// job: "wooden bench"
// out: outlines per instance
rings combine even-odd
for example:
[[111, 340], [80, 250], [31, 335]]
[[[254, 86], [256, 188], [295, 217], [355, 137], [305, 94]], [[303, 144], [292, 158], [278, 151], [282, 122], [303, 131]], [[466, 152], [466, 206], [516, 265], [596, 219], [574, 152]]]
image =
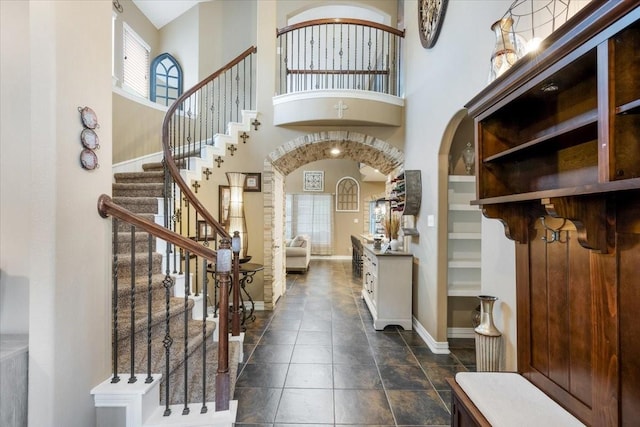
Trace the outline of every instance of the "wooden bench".
[[564, 427], [583, 426], [585, 425], [522, 376], [516, 373], [504, 372], [463, 372], [456, 374], [455, 379], [451, 378], [446, 379], [452, 388], [452, 404], [451, 408], [452, 420], [451, 426], [512, 427], [516, 426], [521, 427]]

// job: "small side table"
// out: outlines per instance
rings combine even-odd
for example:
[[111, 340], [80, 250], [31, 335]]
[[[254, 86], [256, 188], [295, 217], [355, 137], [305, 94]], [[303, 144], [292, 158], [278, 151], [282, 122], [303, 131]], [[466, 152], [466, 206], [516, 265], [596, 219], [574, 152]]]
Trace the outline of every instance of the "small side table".
[[[240, 275], [239, 279], [240, 287], [240, 308], [242, 312], [241, 323], [244, 326], [246, 322], [255, 320], [255, 303], [246, 288], [246, 285], [252, 283], [257, 272], [261, 271], [265, 268], [262, 264], [252, 263], [244, 263], [239, 265], [239, 271]], [[215, 284], [217, 296], [218, 282], [216, 279], [215, 269], [213, 265], [209, 265], [206, 272], [210, 273]], [[215, 312], [218, 312], [218, 305], [217, 298], [214, 297]], [[250, 307], [248, 311], [245, 306], [245, 298], [249, 301]], [[230, 294], [233, 292], [233, 284], [232, 282], [229, 290]]]

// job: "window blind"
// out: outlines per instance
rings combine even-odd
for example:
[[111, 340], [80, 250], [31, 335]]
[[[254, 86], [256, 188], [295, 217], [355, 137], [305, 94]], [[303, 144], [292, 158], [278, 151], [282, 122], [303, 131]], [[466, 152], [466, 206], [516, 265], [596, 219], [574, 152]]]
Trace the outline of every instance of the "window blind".
[[123, 59], [123, 87], [128, 88], [137, 94], [145, 98], [149, 98], [149, 85], [148, 81], [150, 48], [128, 25], [124, 24], [123, 27], [124, 38], [123, 47], [124, 58]]
[[310, 236], [311, 246], [311, 253], [315, 255], [333, 255], [333, 197], [329, 194], [287, 194], [285, 212], [286, 212], [285, 231], [288, 237], [293, 237], [297, 235], [302, 234]]

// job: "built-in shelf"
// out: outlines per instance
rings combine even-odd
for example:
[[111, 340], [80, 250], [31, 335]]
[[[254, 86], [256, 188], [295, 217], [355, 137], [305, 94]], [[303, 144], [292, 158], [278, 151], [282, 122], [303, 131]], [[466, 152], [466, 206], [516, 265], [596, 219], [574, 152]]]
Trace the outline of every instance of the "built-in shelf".
[[479, 295], [481, 290], [480, 282], [481, 276], [481, 212], [477, 206], [470, 205], [470, 200], [475, 199], [475, 176], [463, 175], [450, 175], [449, 179], [448, 198], [448, 260], [447, 267], [448, 297], [466, 297]]
[[622, 105], [618, 107], [616, 107], [616, 111], [615, 109], [616, 114], [640, 114], [640, 99], [636, 99], [636, 100], [630, 102]]
[[471, 201], [471, 205], [485, 205], [500, 204], [514, 202], [521, 202], [551, 198], [575, 196], [605, 193], [608, 192], [616, 192], [628, 190], [637, 190], [640, 186], [640, 178], [631, 178], [623, 180], [601, 183], [590, 184], [579, 186], [531, 192], [486, 198]]
[[576, 145], [579, 142], [587, 141], [593, 139], [597, 134], [597, 109], [593, 109], [583, 114], [550, 127], [536, 134], [533, 139], [519, 144], [512, 148], [504, 150], [496, 154], [488, 156], [483, 159], [484, 163], [494, 162], [500, 159], [510, 157], [535, 148], [541, 148], [541, 145], [546, 142], [554, 144], [555, 148], [558, 149], [562, 146]]

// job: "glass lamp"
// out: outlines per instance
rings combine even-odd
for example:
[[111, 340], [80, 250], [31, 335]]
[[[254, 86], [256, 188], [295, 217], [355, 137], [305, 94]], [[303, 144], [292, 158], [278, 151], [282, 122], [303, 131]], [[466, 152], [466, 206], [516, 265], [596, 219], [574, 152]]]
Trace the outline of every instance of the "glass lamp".
[[468, 142], [462, 152], [462, 156], [463, 162], [465, 166], [465, 170], [468, 175], [472, 175], [473, 165], [474, 167], [475, 153], [472, 147], [470, 142]]
[[247, 258], [248, 239], [245, 215], [244, 212], [243, 191], [246, 175], [242, 173], [232, 172], [227, 172], [226, 174], [229, 184], [230, 193], [228, 219], [226, 226], [226, 231], [238, 231], [240, 242], [240, 248], [238, 252], [241, 254], [241, 258]]

